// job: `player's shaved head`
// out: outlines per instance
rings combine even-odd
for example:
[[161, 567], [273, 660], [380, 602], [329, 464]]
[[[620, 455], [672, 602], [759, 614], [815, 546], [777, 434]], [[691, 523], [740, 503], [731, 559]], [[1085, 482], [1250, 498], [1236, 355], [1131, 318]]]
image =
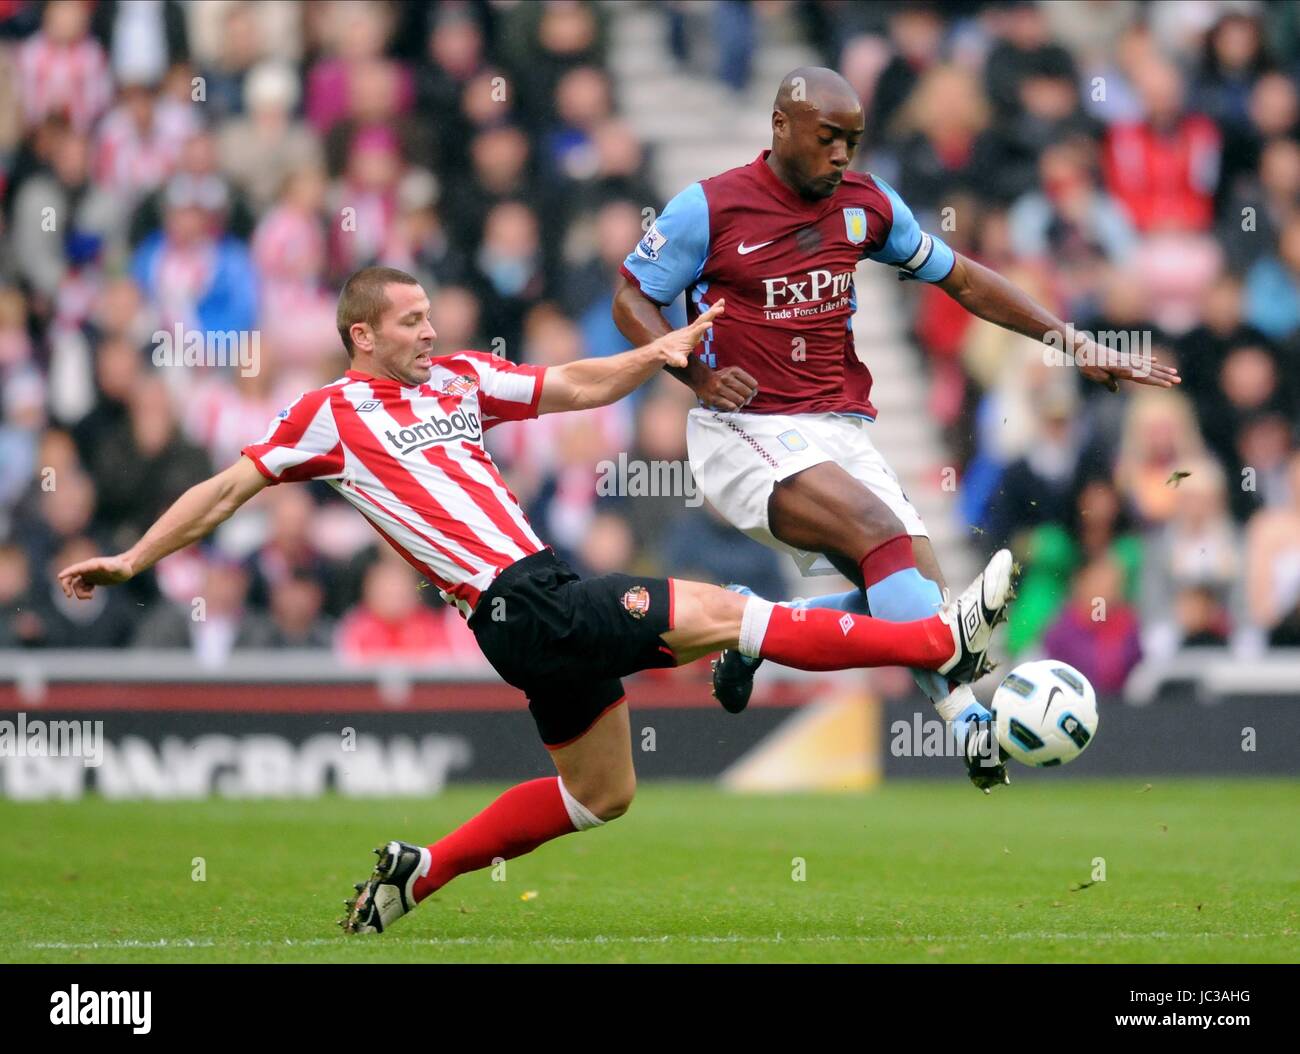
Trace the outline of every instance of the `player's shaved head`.
[[384, 312], [391, 306], [386, 290], [388, 284], [419, 285], [418, 279], [396, 268], [374, 266], [361, 269], [347, 279], [340, 294], [336, 316], [336, 324], [349, 358], [353, 358], [356, 351], [350, 330], [353, 325], [363, 323], [376, 330]]
[[797, 192], [808, 198], [824, 198], [833, 193], [849, 163], [863, 132], [864, 118], [860, 100], [851, 85], [837, 72], [826, 67], [806, 66], [791, 71], [782, 81], [777, 92], [772, 116], [773, 138], [769, 163], [779, 178]]
[[781, 81], [773, 107], [793, 117], [802, 110], [810, 109], [820, 111], [862, 109], [855, 91], [846, 79], [836, 71], [825, 67], [803, 66], [792, 71]]
[[430, 305], [427, 295], [417, 279], [403, 271], [385, 267], [367, 267], [353, 274], [346, 282], [340, 296], [337, 315], [337, 326], [355, 370], [376, 377], [392, 379], [409, 386], [424, 384], [430, 377], [433, 363], [432, 348], [437, 335], [429, 319]]

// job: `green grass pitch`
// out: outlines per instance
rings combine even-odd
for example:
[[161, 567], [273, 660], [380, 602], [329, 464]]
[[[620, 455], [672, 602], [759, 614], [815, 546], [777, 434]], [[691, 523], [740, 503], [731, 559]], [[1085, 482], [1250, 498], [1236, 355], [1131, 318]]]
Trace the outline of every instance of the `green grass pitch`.
[[[370, 869], [369, 848], [390, 837], [429, 842], [488, 802], [496, 787], [458, 786], [437, 799], [163, 803], [0, 804], [0, 891], [5, 907], [0, 960], [12, 962], [506, 962], [883, 961], [1294, 962], [1300, 958], [1300, 842], [1295, 837], [1300, 783], [1292, 781], [1025, 781], [985, 798], [956, 776], [943, 783], [895, 783], [864, 794], [737, 796], [700, 783], [644, 785], [627, 816], [601, 830], [565, 837], [507, 865], [504, 882], [485, 872], [462, 876], [381, 937], [344, 938], [333, 924], [352, 885]], [[194, 881], [195, 857], [203, 857], [206, 880]]]

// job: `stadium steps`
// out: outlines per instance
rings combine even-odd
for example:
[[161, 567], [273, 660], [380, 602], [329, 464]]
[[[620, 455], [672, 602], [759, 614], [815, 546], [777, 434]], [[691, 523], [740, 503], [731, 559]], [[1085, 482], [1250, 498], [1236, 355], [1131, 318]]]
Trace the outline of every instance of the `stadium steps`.
[[[610, 65], [621, 110], [641, 140], [653, 149], [653, 183], [664, 201], [700, 177], [751, 161], [770, 142], [770, 107], [777, 83], [795, 66], [818, 63], [817, 53], [802, 41], [791, 17], [760, 19], [760, 45], [754, 59], [751, 87], [738, 96], [708, 74], [678, 68], [667, 48], [667, 18], [652, 4], [615, 3], [608, 6], [611, 18]], [[927, 384], [919, 358], [905, 336], [901, 299], [892, 270], [864, 263], [857, 273], [858, 308], [853, 327], [876, 381], [872, 398], [881, 413], [872, 437], [898, 475], [904, 489], [924, 519], [951, 585], [961, 588], [978, 568], [957, 514], [954, 495], [940, 489], [941, 474], [948, 461], [940, 433], [928, 417]], [[707, 18], [692, 23], [693, 32], [707, 32]]]
[[[717, 172], [751, 161], [770, 139], [770, 107], [776, 84], [792, 68], [815, 61], [815, 53], [792, 35], [787, 19], [760, 19], [761, 44], [755, 56], [750, 90], [737, 96], [707, 73], [678, 69], [667, 47], [667, 19], [656, 5], [618, 3], [609, 5], [611, 19], [609, 67], [613, 74], [622, 112], [628, 117], [642, 141], [654, 147], [654, 174], [657, 187], [666, 197], [699, 178], [702, 172]], [[708, 34], [709, 22], [706, 14], [691, 21], [692, 32]]]

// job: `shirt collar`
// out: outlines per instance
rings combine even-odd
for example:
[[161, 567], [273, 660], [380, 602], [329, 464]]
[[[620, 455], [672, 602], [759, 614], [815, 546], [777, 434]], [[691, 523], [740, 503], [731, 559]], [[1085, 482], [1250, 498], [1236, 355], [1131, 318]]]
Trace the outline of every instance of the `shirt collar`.
[[779, 178], [767, 163], [771, 151], [770, 148], [761, 151], [754, 163], [760, 171], [760, 179], [768, 184], [778, 196], [797, 207], [808, 208], [820, 208], [825, 202], [807, 199], [792, 189]]
[[383, 385], [391, 385], [401, 387], [409, 387], [401, 382], [391, 378], [380, 377], [368, 374], [352, 369], [348, 369], [344, 375], [351, 380]]

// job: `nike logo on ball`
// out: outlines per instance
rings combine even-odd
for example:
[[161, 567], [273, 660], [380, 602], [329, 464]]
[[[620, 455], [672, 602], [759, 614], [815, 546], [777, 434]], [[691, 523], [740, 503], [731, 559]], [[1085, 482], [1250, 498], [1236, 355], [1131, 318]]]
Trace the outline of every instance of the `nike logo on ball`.
[[773, 239], [765, 242], [750, 246], [746, 246], [743, 241], [738, 246], [737, 251], [739, 255], [745, 255], [771, 244], [776, 239]]
[[1040, 722], [1046, 718], [1049, 711], [1055, 698], [1059, 694], [1063, 694], [1059, 687], [1054, 686], [1049, 694], [1042, 717], [1040, 718]]

